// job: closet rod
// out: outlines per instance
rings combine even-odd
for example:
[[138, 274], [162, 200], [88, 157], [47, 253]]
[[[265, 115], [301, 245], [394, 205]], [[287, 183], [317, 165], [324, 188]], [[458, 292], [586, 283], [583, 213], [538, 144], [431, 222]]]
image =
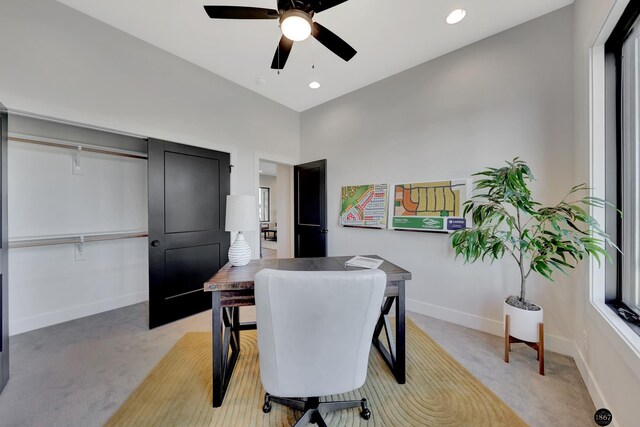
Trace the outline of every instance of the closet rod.
[[121, 239], [137, 238], [148, 237], [148, 231], [135, 231], [133, 232], [97, 233], [91, 234], [83, 234], [68, 236], [43, 237], [26, 239], [20, 239], [9, 241], [9, 248], [19, 248], [51, 245], [72, 244], [78, 244], [92, 242], [105, 241]]
[[10, 133], [8, 139], [10, 141], [36, 144], [67, 149], [78, 149], [80, 146], [82, 151], [87, 152], [91, 152], [119, 156], [133, 158], [144, 159], [148, 158], [147, 154], [139, 152], [100, 146], [59, 140], [39, 137], [36, 140], [31, 137]]

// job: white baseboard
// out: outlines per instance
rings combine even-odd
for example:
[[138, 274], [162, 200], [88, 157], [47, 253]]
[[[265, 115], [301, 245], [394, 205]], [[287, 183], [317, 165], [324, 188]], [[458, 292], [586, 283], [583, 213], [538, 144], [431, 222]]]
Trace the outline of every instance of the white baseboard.
[[[596, 408], [610, 408], [602, 392], [599, 387], [597, 382], [585, 359], [584, 355], [580, 350], [577, 344], [574, 344], [574, 360], [579, 371]], [[610, 425], [610, 426], [617, 427], [615, 415]]]
[[98, 301], [87, 304], [50, 312], [35, 316], [11, 321], [9, 325], [9, 335], [15, 335], [48, 326], [84, 317], [138, 303], [148, 300], [148, 292], [139, 292]]
[[[412, 299], [406, 299], [406, 309], [418, 313], [484, 332], [499, 336], [503, 336], [504, 332], [502, 322], [497, 320], [487, 318], [435, 305]], [[574, 357], [575, 347], [574, 341], [561, 337], [545, 333], [545, 348], [558, 353]]]

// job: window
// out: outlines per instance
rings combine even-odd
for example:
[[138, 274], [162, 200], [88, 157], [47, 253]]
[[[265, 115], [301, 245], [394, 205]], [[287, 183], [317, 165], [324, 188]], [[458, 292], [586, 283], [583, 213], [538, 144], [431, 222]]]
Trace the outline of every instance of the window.
[[638, 106], [638, 59], [638, 44], [640, 37], [640, 29], [636, 20], [630, 33], [624, 42], [622, 48], [621, 81], [622, 103], [621, 114], [622, 148], [621, 152], [622, 196], [622, 204], [625, 214], [622, 221], [623, 236], [631, 237], [622, 240], [623, 246], [624, 260], [622, 264], [622, 301], [635, 311], [640, 313], [640, 306], [638, 298], [638, 269], [640, 252], [638, 248], [640, 230], [638, 218], [640, 213], [639, 205], [640, 199], [638, 192], [640, 188], [639, 183], [640, 174], [638, 170], [640, 165], [639, 157], [638, 122], [639, 113]]
[[606, 295], [607, 303], [630, 324], [635, 331], [640, 335], [640, 135], [640, 5], [633, 1], [627, 8], [605, 46], [606, 52], [605, 64], [606, 68], [607, 124], [606, 175], [607, 183], [606, 192], [608, 201], [616, 205], [623, 213], [622, 217], [617, 216], [613, 210], [607, 212], [606, 229], [621, 250], [623, 255], [611, 252], [615, 262], [613, 266], [607, 266], [607, 280]]
[[266, 187], [260, 187], [259, 196], [259, 214], [260, 222], [270, 222], [270, 188]]

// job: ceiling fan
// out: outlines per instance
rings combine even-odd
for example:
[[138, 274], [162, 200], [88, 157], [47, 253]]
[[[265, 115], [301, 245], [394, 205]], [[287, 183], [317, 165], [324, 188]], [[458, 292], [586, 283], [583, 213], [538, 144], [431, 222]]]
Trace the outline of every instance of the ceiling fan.
[[304, 40], [311, 35], [322, 44], [345, 61], [349, 61], [357, 52], [347, 43], [327, 28], [312, 20], [313, 15], [343, 3], [348, 0], [278, 0], [278, 10], [253, 7], [231, 6], [204, 6], [205, 10], [210, 18], [215, 19], [279, 19], [283, 35], [280, 40], [271, 65], [272, 69], [283, 69], [287, 60], [294, 42]]

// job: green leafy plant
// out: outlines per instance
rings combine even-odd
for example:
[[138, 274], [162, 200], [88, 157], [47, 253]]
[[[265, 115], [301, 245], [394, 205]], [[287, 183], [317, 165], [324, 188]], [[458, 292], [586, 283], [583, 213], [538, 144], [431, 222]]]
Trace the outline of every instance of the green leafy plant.
[[516, 158], [501, 168], [490, 168], [473, 175], [480, 177], [475, 184], [476, 195], [464, 204], [464, 215], [471, 213], [472, 227], [458, 230], [452, 234], [451, 241], [457, 257], [462, 256], [465, 262], [472, 262], [489, 257], [493, 261], [507, 255], [514, 259], [519, 268], [521, 284], [519, 300], [521, 304], [526, 305], [526, 282], [531, 273], [535, 272], [552, 281], [552, 272], [559, 271], [566, 274], [566, 269], [574, 268], [579, 261], [590, 255], [600, 263], [601, 258], [612, 259], [603, 246], [605, 242], [615, 248], [609, 237], [600, 227], [598, 223], [588, 212], [590, 206], [603, 208], [611, 204], [599, 198], [581, 195], [590, 190], [585, 183], [572, 187], [562, 201], [554, 206], [545, 207], [533, 200], [528, 184], [534, 180], [531, 170], [525, 162]]

